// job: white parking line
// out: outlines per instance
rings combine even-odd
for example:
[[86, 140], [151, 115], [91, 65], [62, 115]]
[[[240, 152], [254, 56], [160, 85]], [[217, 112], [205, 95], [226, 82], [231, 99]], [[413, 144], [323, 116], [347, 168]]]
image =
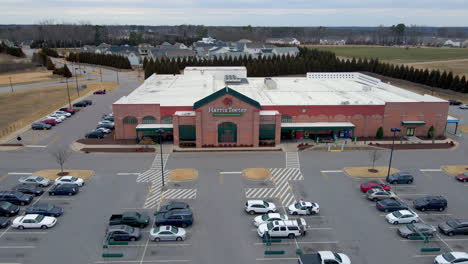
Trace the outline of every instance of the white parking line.
[[31, 249], [35, 248], [35, 246], [0, 246], [0, 249]]
[[117, 173], [117, 175], [139, 175], [142, 173]]
[[167, 263], [176, 262], [174, 263], [181, 262], [187, 262], [191, 260], [181, 260], [183, 259], [177, 260], [163, 260], [159, 259], [157, 260], [147, 260], [143, 261], [131, 260], [124, 260], [106, 261], [95, 261], [94, 263], [98, 264], [103, 263], [101, 264], [108, 263], [138, 263], [136, 262], [143, 263]]
[[57, 197], [55, 198], [48, 197], [50, 198], [44, 198], [41, 200], [46, 200], [61, 201], [71, 201], [75, 199], [73, 198], [61, 198]]
[[221, 174], [240, 174], [243, 172], [218, 172]]
[[48, 232], [39, 231], [41, 232], [26, 231], [23, 232], [19, 231], [13, 231], [11, 232], [5, 232], [8, 234], [16, 234], [14, 235], [21, 234], [28, 234], [26, 235], [35, 234], [47, 234]]
[[285, 257], [280, 257], [278, 258], [258, 258], [255, 260], [259, 261], [263, 261], [278, 260], [298, 260], [298, 258], [297, 257], [293, 258], [291, 257], [287, 258], [289, 257], [283, 258]]
[[420, 169], [421, 172], [439, 172], [443, 170], [440, 169]]
[[9, 172], [8, 175], [32, 175], [32, 173], [28, 173], [16, 172]]
[[416, 258], [425, 257], [435, 257], [439, 255], [413, 255], [412, 257]]
[[158, 242], [160, 243], [152, 243], [147, 245], [145, 244], [138, 244], [120, 245], [109, 245], [110, 249], [112, 247], [187, 247], [193, 245], [191, 244], [167, 244], [163, 242]]
[[340, 173], [344, 171], [341, 170], [321, 170], [322, 173]]
[[[302, 241], [298, 241], [297, 244], [335, 244], [340, 243], [337, 241], [305, 241], [307, 242]], [[293, 242], [281, 242], [277, 243], [274, 243], [274, 245], [294, 245], [297, 243]], [[266, 243], [256, 242], [258, 243], [254, 243], [254, 245], [262, 245]]]
[[48, 146], [44, 145], [25, 145], [25, 147], [36, 148], [45, 148]]

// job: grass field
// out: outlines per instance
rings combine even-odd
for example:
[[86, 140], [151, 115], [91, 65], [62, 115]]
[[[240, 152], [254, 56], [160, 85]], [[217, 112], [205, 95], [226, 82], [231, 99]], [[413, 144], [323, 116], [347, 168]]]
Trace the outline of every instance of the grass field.
[[459, 75], [464, 75], [468, 78], [468, 60], [461, 61], [457, 61], [453, 60], [454, 61], [442, 61], [438, 62], [422, 63], [411, 63], [410, 65], [416, 68], [423, 69], [438, 69], [442, 71], [452, 71], [454, 74]]
[[[0, 137], [4, 136], [28, 124], [50, 113], [68, 103], [68, 98], [66, 86], [56, 86], [44, 88], [17, 91], [12, 93], [0, 93]], [[86, 84], [89, 87], [79, 92], [81, 96], [87, 93], [95, 90], [104, 89], [111, 91], [119, 85], [114, 82], [95, 82]], [[78, 98], [76, 91], [73, 87], [69, 89], [71, 100]]]
[[11, 77], [12, 84], [27, 83], [44, 81], [48, 81], [54, 79], [58, 79], [59, 77], [54, 77], [51, 71], [41, 71], [39, 72], [29, 72], [21, 73], [5, 74], [1, 74], [0, 77], [0, 86], [10, 85], [10, 81], [9, 77]]
[[456, 48], [415, 48], [411, 47], [407, 49], [398, 47], [388, 47], [366, 46], [309, 46], [307, 47], [335, 52], [336, 55], [341, 57], [372, 58], [380, 58], [378, 59], [398, 63], [422, 62], [443, 60], [468, 59], [468, 49]]

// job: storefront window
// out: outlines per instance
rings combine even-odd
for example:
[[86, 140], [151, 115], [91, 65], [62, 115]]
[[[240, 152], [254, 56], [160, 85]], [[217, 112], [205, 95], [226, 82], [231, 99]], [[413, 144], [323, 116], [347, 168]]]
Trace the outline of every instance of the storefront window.
[[145, 116], [142, 121], [142, 124], [156, 124], [156, 118], [152, 116]]
[[173, 122], [173, 120], [172, 116], [164, 116], [163, 118], [162, 116], [161, 123], [162, 124], [172, 124]]
[[283, 123], [292, 123], [292, 117], [289, 115], [285, 115], [287, 114], [283, 115], [282, 114], [281, 121]]
[[138, 122], [137, 118], [133, 116], [126, 116], [123, 120], [123, 124], [137, 124]]

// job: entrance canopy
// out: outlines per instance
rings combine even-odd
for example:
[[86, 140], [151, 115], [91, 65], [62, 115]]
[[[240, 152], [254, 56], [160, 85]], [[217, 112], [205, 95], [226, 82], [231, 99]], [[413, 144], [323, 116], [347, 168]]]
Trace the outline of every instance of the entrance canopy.
[[458, 124], [460, 120], [458, 118], [448, 115], [447, 118], [447, 123], [453, 123]]
[[350, 129], [354, 129], [355, 127], [354, 123], [348, 122], [301, 122], [297, 123], [281, 123], [281, 129], [284, 130], [335, 130]]
[[424, 125], [426, 124], [425, 121], [402, 121], [401, 124], [404, 125]]
[[166, 132], [171, 131], [173, 131], [173, 124], [139, 124], [136, 128], [137, 133], [139, 131], [154, 132], [156, 135], [156, 130], [161, 129], [162, 129]]

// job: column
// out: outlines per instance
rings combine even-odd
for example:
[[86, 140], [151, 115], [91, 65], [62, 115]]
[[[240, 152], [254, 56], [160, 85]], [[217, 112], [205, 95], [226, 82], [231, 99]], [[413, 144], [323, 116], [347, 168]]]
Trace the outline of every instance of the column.
[[173, 143], [175, 146], [179, 146], [180, 141], [179, 138], [179, 117], [175, 115], [173, 117]]
[[202, 129], [202, 113], [198, 111], [196, 111], [195, 123], [196, 129], [196, 146], [197, 148], [201, 148], [202, 146], [202, 136], [203, 138]]
[[259, 145], [259, 130], [260, 118], [259, 111], [255, 111], [253, 114], [253, 141], [252, 143], [254, 147], [258, 147]]
[[276, 115], [275, 118], [275, 144], [276, 146], [280, 144], [281, 142], [281, 115]]

